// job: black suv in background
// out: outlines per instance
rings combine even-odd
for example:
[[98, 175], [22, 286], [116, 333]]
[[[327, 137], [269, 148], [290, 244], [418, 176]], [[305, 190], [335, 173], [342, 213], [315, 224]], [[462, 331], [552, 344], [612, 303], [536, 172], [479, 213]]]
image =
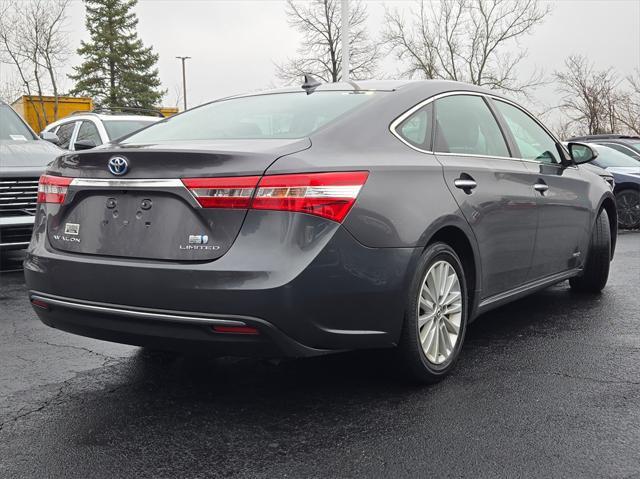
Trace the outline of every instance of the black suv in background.
[[605, 145], [623, 153], [639, 161], [640, 161], [640, 136], [632, 136], [612, 134], [600, 134], [598, 135], [589, 135], [571, 138], [569, 141], [574, 142], [587, 142]]
[[35, 216], [39, 177], [51, 161], [63, 151], [51, 143], [39, 138], [9, 105], [0, 101], [0, 251], [24, 248], [29, 244]]

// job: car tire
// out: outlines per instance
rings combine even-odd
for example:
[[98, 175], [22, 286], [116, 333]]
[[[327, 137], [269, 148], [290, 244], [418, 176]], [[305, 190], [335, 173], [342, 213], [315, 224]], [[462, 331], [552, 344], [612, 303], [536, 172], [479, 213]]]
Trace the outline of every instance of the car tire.
[[[455, 251], [445, 243], [438, 242], [428, 246], [420, 258], [410, 285], [403, 327], [397, 350], [400, 366], [407, 377], [412, 381], [425, 384], [438, 382], [446, 376], [454, 366], [461, 350], [466, 330], [468, 311], [468, 300], [466, 280], [461, 261]], [[445, 289], [439, 292], [443, 284]]]
[[619, 228], [626, 229], [632, 229], [640, 227], [640, 190], [630, 189], [625, 189], [616, 193], [616, 200], [618, 212], [618, 222]]
[[603, 289], [607, 282], [609, 272], [611, 256], [611, 236], [609, 220], [606, 210], [602, 209], [597, 218], [591, 236], [591, 240], [585, 264], [582, 275], [569, 279], [571, 289], [578, 292], [589, 293], [593, 294], [598, 293]]

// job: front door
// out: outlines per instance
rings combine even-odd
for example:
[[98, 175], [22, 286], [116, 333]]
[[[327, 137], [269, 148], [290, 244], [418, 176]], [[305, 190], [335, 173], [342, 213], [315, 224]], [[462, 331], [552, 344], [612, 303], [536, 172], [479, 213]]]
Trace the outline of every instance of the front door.
[[492, 102], [503, 118], [513, 138], [520, 157], [525, 160], [539, 212], [539, 220], [531, 271], [527, 279], [534, 280], [580, 266], [587, 252], [589, 235], [591, 225], [591, 204], [589, 198], [589, 181], [583, 178], [578, 167], [563, 165], [561, 159], [562, 151], [560, 146], [552, 136], [528, 114], [516, 106], [496, 99]]
[[512, 157], [501, 129], [483, 97], [478, 95], [458, 93], [437, 99], [435, 103], [435, 130], [434, 152], [444, 167], [445, 181], [475, 234], [480, 254], [482, 273], [482, 299], [516, 288], [526, 281], [533, 254], [537, 222], [536, 203], [526, 163]]

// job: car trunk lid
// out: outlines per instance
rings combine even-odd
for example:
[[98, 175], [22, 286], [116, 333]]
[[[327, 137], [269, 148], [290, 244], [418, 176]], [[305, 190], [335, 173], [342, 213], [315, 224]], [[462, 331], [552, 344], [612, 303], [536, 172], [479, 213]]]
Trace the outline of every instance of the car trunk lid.
[[[208, 261], [217, 259], [228, 251], [238, 234], [248, 210], [241, 204], [234, 203], [231, 207], [203, 208], [194, 195], [184, 184], [186, 178], [215, 178], [256, 177], [256, 181], [274, 161], [283, 156], [308, 148], [310, 144], [308, 139], [298, 140], [245, 140], [178, 143], [92, 150], [59, 158], [48, 171], [52, 175], [72, 178], [63, 203], [49, 205], [47, 234], [50, 243], [56, 249], [71, 253], [155, 260], [184, 261]], [[109, 171], [108, 164], [113, 157], [124, 158], [129, 167], [119, 177]]]

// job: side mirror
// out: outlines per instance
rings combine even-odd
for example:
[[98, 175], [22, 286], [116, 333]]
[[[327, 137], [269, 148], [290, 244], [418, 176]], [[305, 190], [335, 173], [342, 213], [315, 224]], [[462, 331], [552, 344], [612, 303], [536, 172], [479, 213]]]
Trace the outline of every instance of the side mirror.
[[581, 143], [570, 142], [567, 146], [572, 158], [573, 162], [576, 164], [582, 164], [590, 162], [598, 157], [598, 152], [592, 148], [588, 145]]
[[46, 141], [48, 141], [56, 145], [59, 145], [60, 143], [59, 137], [54, 133], [53, 132], [43, 131], [40, 136], [40, 138]]
[[96, 147], [98, 145], [92, 140], [79, 140], [81, 141], [76, 141], [74, 144], [74, 150], [78, 151], [81, 150], [86, 150], [91, 149]]

